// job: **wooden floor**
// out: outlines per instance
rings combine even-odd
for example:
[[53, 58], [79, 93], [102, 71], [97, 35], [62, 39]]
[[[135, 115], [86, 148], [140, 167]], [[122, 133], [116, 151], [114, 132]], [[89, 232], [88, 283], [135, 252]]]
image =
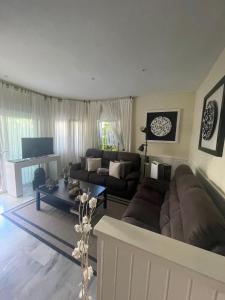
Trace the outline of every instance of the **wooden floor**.
[[[5, 300], [61, 300], [78, 299], [80, 276], [80, 267], [65, 257], [44, 244], [9, 221], [5, 217], [0, 214], [0, 299]], [[14, 198], [4, 194], [0, 194], [0, 213], [21, 203], [33, 198], [32, 192], [30, 195], [22, 198]], [[95, 300], [96, 286], [96, 277], [90, 283], [90, 294]]]

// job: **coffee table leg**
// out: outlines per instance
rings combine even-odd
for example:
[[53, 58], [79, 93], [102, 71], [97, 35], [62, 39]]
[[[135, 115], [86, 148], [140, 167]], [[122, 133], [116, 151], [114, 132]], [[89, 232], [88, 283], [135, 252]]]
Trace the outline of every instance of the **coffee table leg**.
[[104, 206], [103, 206], [105, 210], [107, 207], [107, 191], [105, 191], [104, 194]]
[[38, 191], [36, 191], [36, 208], [39, 212], [40, 208], [40, 192]]

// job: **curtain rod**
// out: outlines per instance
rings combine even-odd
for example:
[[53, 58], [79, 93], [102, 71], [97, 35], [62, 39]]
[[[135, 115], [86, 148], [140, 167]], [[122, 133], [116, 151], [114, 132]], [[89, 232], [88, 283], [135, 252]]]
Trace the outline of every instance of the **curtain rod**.
[[29, 93], [32, 93], [40, 95], [46, 97], [46, 98], [55, 99], [59, 101], [65, 100], [76, 101], [86, 102], [99, 101], [115, 100], [131, 98], [132, 100], [133, 96], [123, 97], [108, 98], [98, 99], [80, 99], [68, 98], [53, 96], [46, 94], [30, 89], [23, 86], [18, 85], [2, 79], [0, 79], [1, 84], [12, 87], [17, 90], [22, 90]]

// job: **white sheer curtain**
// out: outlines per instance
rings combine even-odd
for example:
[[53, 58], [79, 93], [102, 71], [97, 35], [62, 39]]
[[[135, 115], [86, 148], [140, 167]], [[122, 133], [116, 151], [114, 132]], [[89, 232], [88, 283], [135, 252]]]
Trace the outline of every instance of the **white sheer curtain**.
[[122, 98], [124, 99], [109, 100], [103, 101], [101, 102], [102, 108], [102, 113], [101, 118], [103, 121], [107, 121], [110, 122], [112, 130], [119, 146], [120, 150], [130, 151], [131, 149], [131, 141], [132, 119], [132, 109], [133, 99], [131, 98]]
[[[8, 85], [1, 83], [0, 86], [0, 178], [0, 189], [5, 190], [5, 160], [11, 160], [20, 159], [22, 156], [21, 137], [45, 137], [49, 136], [54, 138], [54, 151], [61, 156], [62, 168], [71, 161], [78, 161], [80, 156], [86, 151], [87, 124], [87, 102], [83, 101], [61, 100], [47, 97], [31, 92], [26, 91], [22, 89], [16, 89]], [[23, 183], [31, 182], [33, 178], [33, 173], [36, 166], [23, 169]]]
[[[98, 125], [100, 120], [110, 122], [115, 137], [120, 146], [120, 150], [124, 149], [129, 152], [131, 145], [132, 105], [132, 98], [112, 100], [94, 101], [61, 100], [50, 97], [46, 97], [42, 95], [6, 84], [1, 82], [0, 85], [0, 189], [5, 187], [5, 169], [4, 165], [6, 160], [20, 159], [22, 157], [21, 140], [22, 137], [47, 137], [49, 136], [54, 138], [54, 147], [55, 153], [61, 155], [62, 167], [70, 162], [79, 161], [80, 157], [86, 152], [87, 148], [99, 146], [99, 130]], [[34, 167], [23, 169], [23, 183], [30, 182], [33, 177]]]
[[[12, 160], [20, 158], [22, 156], [21, 139], [23, 137], [31, 137], [36, 135], [36, 129], [31, 116], [31, 93], [20, 89], [11, 88], [5, 84], [1, 84], [0, 89], [0, 99], [1, 97], [0, 106], [0, 130], [2, 154], [1, 157], [2, 189], [5, 190], [5, 160]], [[23, 182], [26, 183], [30, 182], [30, 178], [33, 173], [35, 166], [34, 167], [26, 168], [22, 170]]]
[[87, 106], [86, 102], [82, 101], [63, 100], [59, 101], [54, 99], [49, 103], [50, 109], [50, 126], [54, 140], [55, 152], [61, 156], [61, 162], [63, 167], [70, 162], [78, 161], [80, 156], [84, 154], [86, 143], [86, 120]]
[[87, 104], [87, 122], [86, 141], [86, 148], [98, 148], [99, 146], [99, 132], [98, 123], [100, 119], [101, 107], [101, 102], [99, 101], [89, 101]]

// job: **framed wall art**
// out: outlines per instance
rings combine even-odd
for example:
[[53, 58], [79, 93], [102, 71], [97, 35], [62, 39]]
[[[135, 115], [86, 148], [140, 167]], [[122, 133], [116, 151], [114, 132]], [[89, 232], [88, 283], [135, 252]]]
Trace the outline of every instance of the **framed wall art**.
[[200, 150], [215, 156], [222, 157], [223, 153], [224, 142], [225, 132], [225, 75], [213, 88], [204, 98], [202, 114], [200, 133], [199, 142], [199, 150]]
[[147, 140], [149, 140], [153, 142], [163, 142], [174, 143], [178, 142], [179, 127], [180, 115], [180, 110], [176, 109], [172, 110], [163, 110], [151, 111], [147, 113]]

